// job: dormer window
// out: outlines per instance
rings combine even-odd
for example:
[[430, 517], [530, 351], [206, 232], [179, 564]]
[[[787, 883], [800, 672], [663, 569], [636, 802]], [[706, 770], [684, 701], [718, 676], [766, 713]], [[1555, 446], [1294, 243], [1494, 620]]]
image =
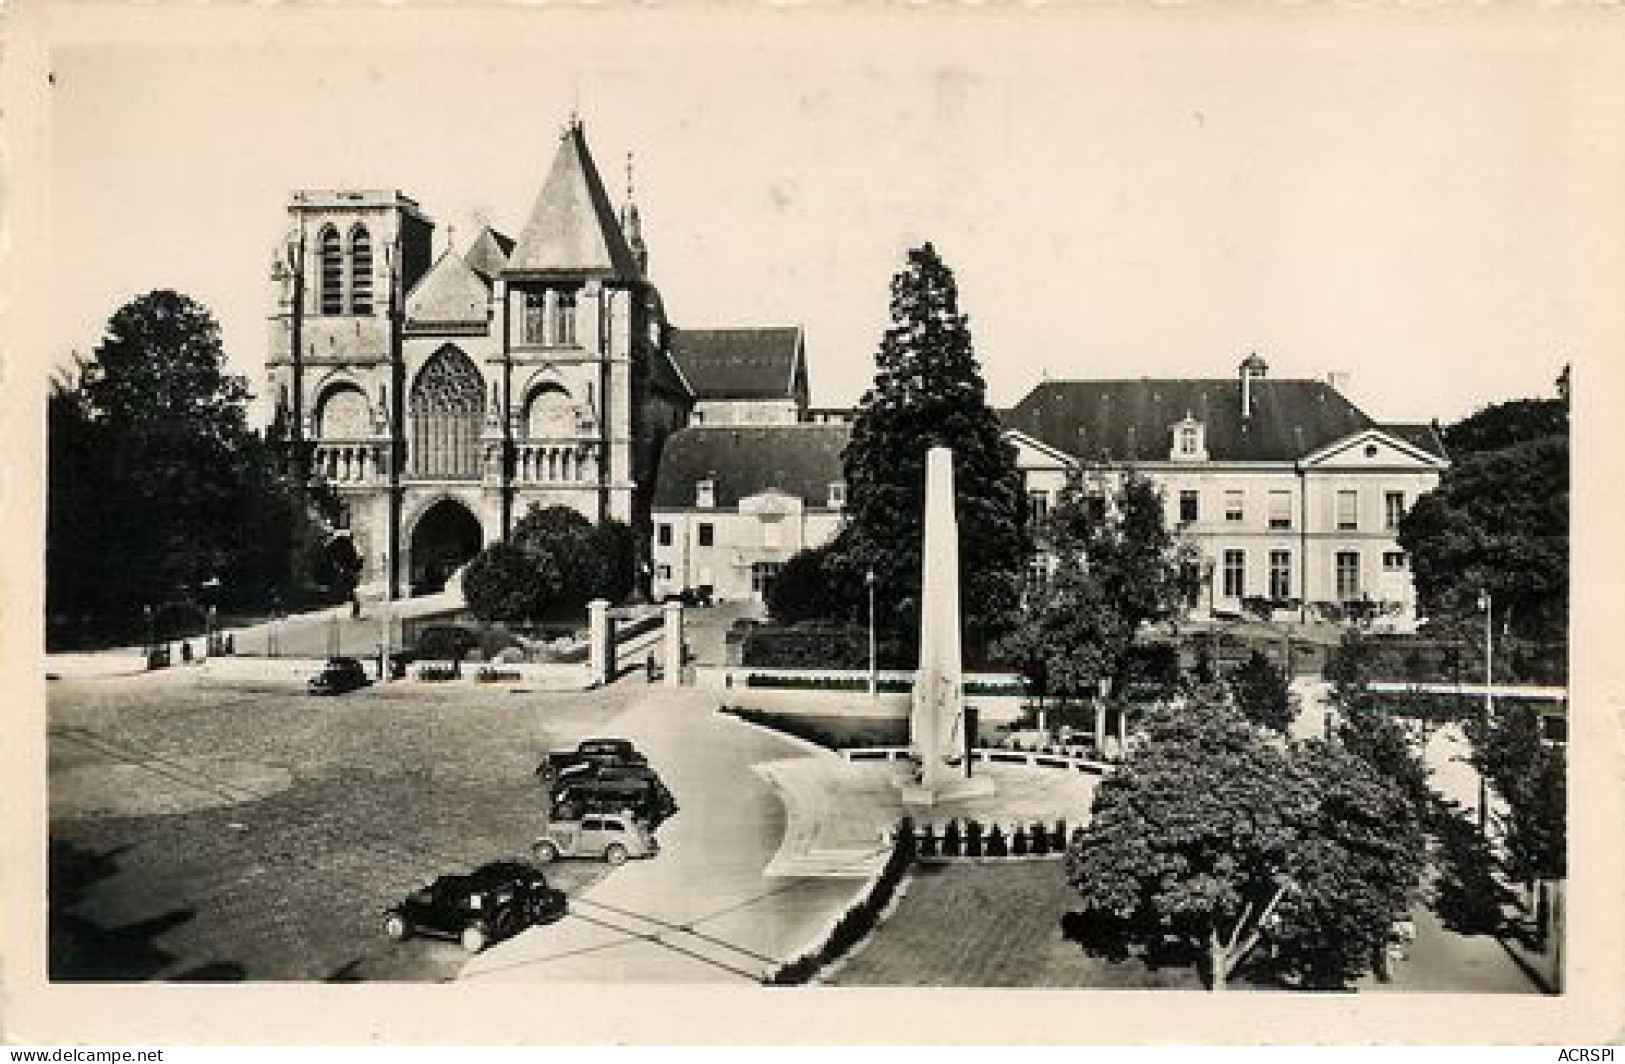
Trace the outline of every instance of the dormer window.
[[833, 509], [840, 509], [844, 507], [846, 499], [846, 486], [844, 481], [834, 481], [828, 485], [828, 508]]
[[1204, 461], [1208, 458], [1205, 443], [1205, 425], [1188, 414], [1183, 420], [1173, 426], [1173, 446], [1170, 458], [1175, 461]]
[[696, 506], [704, 509], [715, 508], [715, 478], [708, 478], [697, 482], [696, 487]]

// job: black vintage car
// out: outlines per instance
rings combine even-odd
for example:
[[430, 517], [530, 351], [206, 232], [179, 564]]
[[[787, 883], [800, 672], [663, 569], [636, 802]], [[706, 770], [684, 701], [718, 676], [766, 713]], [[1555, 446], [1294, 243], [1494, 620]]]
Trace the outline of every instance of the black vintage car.
[[442, 876], [411, 894], [385, 914], [384, 933], [397, 941], [419, 934], [458, 939], [469, 952], [480, 952], [490, 943], [510, 936], [534, 924], [548, 922], [563, 915], [567, 905], [564, 893], [549, 886], [542, 871], [519, 860], [488, 863], [470, 873]]
[[536, 775], [546, 782], [555, 782], [570, 776], [607, 766], [647, 765], [647, 758], [637, 751], [629, 740], [616, 738], [590, 738], [581, 741], [575, 750], [549, 753], [536, 769]]
[[356, 658], [340, 656], [328, 659], [321, 671], [310, 679], [308, 687], [311, 694], [340, 694], [367, 686], [370, 682], [362, 665]]

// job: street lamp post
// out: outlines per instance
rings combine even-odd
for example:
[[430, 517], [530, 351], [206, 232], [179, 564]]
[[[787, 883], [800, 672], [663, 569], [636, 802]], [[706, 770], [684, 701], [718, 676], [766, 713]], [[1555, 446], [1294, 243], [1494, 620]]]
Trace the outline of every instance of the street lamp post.
[[[1482, 742], [1487, 742], [1490, 725], [1493, 718], [1493, 598], [1488, 589], [1482, 589], [1479, 596], [1478, 605], [1485, 615], [1485, 682], [1481, 726]], [[1488, 818], [1487, 813], [1487, 785], [1483, 765], [1479, 764], [1478, 776], [1478, 818], [1480, 834], [1487, 837]]]
[[876, 698], [878, 690], [878, 682], [875, 621], [875, 598], [876, 576], [873, 569], [869, 568], [865, 574], [868, 602], [868, 656], [869, 660], [868, 691], [871, 698]]

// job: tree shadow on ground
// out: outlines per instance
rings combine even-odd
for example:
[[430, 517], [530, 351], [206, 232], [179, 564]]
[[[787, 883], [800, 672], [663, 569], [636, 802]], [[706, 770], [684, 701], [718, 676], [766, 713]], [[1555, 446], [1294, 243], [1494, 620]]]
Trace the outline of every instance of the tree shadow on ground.
[[1438, 803], [1429, 812], [1428, 832], [1434, 843], [1433, 860], [1432, 907], [1447, 928], [1460, 934], [1501, 936], [1522, 933], [1517, 922], [1508, 919], [1506, 909], [1517, 900], [1500, 878], [1497, 859], [1473, 822], [1455, 807]]
[[[129, 847], [117, 847], [100, 853], [62, 840], [50, 840], [48, 855], [48, 976], [55, 981], [138, 981], [155, 979], [179, 958], [156, 944], [157, 937], [193, 919], [196, 914], [193, 908], [176, 908], [146, 919], [111, 927], [68, 910], [86, 899], [89, 887], [118, 873], [118, 859]], [[243, 968], [228, 961], [196, 967], [176, 979], [226, 980], [244, 978]]]
[[1148, 936], [1136, 936], [1128, 922], [1105, 918], [1099, 913], [1087, 911], [1068, 911], [1060, 917], [1060, 926], [1063, 939], [1076, 944], [1089, 957], [1119, 965], [1132, 965], [1143, 968], [1147, 974], [1147, 985], [1161, 985], [1153, 973], [1166, 972], [1177, 976], [1176, 982], [1187, 981], [1199, 959], [1187, 944], [1171, 937], [1156, 941], [1147, 941]]

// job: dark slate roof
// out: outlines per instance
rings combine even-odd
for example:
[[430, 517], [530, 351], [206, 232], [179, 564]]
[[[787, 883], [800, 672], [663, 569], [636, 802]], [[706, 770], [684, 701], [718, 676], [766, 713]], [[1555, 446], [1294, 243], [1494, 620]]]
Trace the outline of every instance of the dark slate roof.
[[469, 266], [489, 282], [501, 272], [515, 245], [515, 241], [486, 225], [482, 229], [463, 257]]
[[653, 502], [655, 509], [683, 509], [695, 507], [697, 482], [712, 476], [716, 480], [715, 501], [718, 508], [735, 508], [740, 500], [771, 488], [800, 497], [810, 508], [827, 506], [829, 484], [843, 479], [842, 454], [850, 437], [850, 425], [795, 424], [745, 427], [688, 427], [669, 436], [662, 455]]
[[519, 275], [555, 272], [609, 276], [629, 283], [640, 279], [640, 274], [585, 142], [582, 124], [573, 121], [563, 134], [557, 152], [523, 230], [504, 267], [504, 273]]
[[1441, 435], [1434, 423], [1384, 423], [1378, 426], [1382, 431], [1406, 442], [1439, 458], [1448, 457]]
[[672, 353], [699, 400], [746, 400], [791, 399], [795, 397], [794, 385], [796, 364], [801, 346], [800, 327], [784, 327], [703, 329], [674, 329]]
[[1332, 387], [1321, 381], [1264, 379], [1251, 382], [1252, 415], [1244, 419], [1241, 412], [1241, 382], [1237, 379], [1158, 379], [1046, 382], [1039, 385], [1012, 409], [1002, 414], [1004, 424], [1085, 461], [1167, 461], [1171, 452], [1173, 426], [1189, 415], [1205, 424], [1206, 449], [1210, 461], [1292, 461], [1356, 432], [1379, 427]]

